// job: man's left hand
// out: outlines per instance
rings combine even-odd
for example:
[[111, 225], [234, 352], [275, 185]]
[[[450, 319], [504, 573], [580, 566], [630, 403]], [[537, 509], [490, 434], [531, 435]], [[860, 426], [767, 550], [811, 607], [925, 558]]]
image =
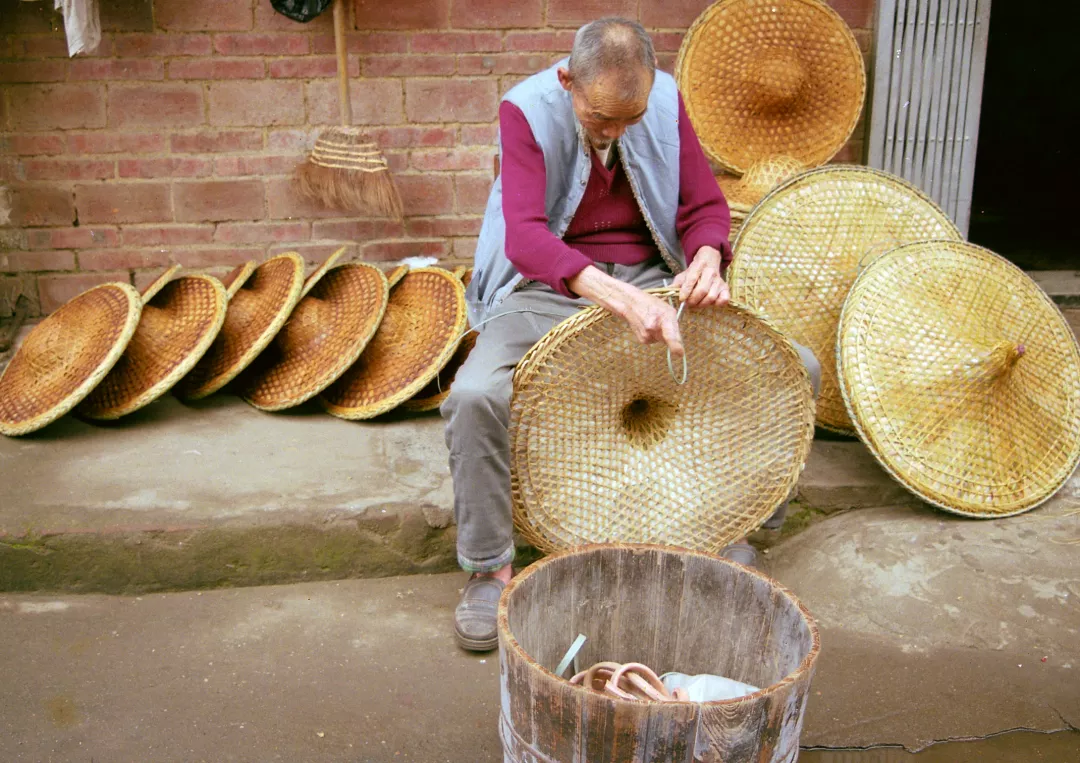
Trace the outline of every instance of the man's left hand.
[[722, 256], [720, 251], [712, 247], [705, 246], [698, 250], [687, 270], [677, 275], [674, 280], [674, 285], [680, 289], [680, 299], [691, 307], [700, 307], [714, 305], [721, 306], [727, 304], [730, 299], [729, 289], [721, 275]]

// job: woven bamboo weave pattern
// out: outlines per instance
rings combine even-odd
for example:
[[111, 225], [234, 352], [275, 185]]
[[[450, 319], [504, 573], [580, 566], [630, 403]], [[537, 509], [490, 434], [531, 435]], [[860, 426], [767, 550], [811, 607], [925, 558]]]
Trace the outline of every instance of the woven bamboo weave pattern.
[[136, 330], [123, 355], [106, 377], [79, 406], [78, 413], [88, 418], [99, 419], [115, 419], [133, 412], [156, 400], [187, 374], [208, 349], [224, 323], [227, 301], [226, 288], [215, 278], [204, 275], [193, 275], [175, 279], [162, 286], [144, 307]]
[[230, 299], [223, 327], [211, 347], [191, 372], [177, 386], [177, 395], [187, 399], [199, 399], [219, 390], [238, 375], [269, 343], [280, 329], [299, 300], [304, 278], [304, 262], [296, 253], [288, 253], [273, 258], [257, 267]]
[[675, 74], [690, 119], [710, 159], [741, 176], [758, 159], [788, 154], [810, 168], [827, 162], [846, 143], [857, 123], [867, 89], [863, 58], [853, 34], [836, 12], [818, 0], [721, 0], [705, 10], [688, 30], [679, 52]]
[[138, 292], [129, 284], [111, 283], [95, 287], [70, 300], [35, 327], [28, 335], [0, 376], [0, 433], [7, 435], [22, 435], [38, 430], [67, 413], [90, 393], [120, 358], [136, 329], [142, 305]]
[[731, 210], [746, 213], [773, 189], [806, 169], [801, 163], [790, 157], [774, 157], [755, 162], [741, 178], [726, 174], [718, 175], [717, 180]]
[[348, 419], [368, 419], [389, 411], [412, 397], [431, 381], [450, 359], [467, 324], [464, 288], [460, 280], [447, 271], [435, 268], [421, 268], [409, 272], [392, 288], [384, 317], [374, 336], [358, 360], [320, 396], [320, 401], [331, 414]]
[[668, 369], [664, 345], [639, 345], [624, 321], [599, 308], [588, 309], [559, 324], [528, 353], [516, 369], [511, 410], [511, 478], [515, 523], [528, 540], [548, 552], [595, 542], [665, 543], [713, 553], [760, 526], [787, 497], [807, 459], [813, 433], [813, 398], [808, 375], [793, 347], [779, 332], [743, 308], [687, 309], [680, 322], [690, 370], [685, 385], [677, 385]]
[[733, 300], [756, 311], [795, 341], [814, 351], [822, 369], [822, 386], [817, 402], [817, 424], [834, 431], [849, 432], [853, 429], [838, 387], [835, 356], [837, 322], [843, 303], [859, 269], [877, 255], [903, 244], [926, 239], [961, 239], [959, 232], [945, 214], [917, 189], [899, 178], [868, 168], [835, 165], [803, 173], [771, 192], [748, 216], [734, 243], [735, 257], [728, 274]]
[[351, 263], [332, 269], [318, 281], [301, 301], [275, 339], [252, 365], [244, 380], [242, 397], [256, 407], [265, 410], [279, 410], [301, 404], [321, 392], [345, 372], [359, 357], [382, 321], [388, 298], [387, 280], [380, 269], [364, 263]]
[[960, 241], [914, 242], [879, 258], [858, 277], [844, 307], [838, 332], [842, 390], [861, 438], [896, 479], [927, 501], [955, 513], [979, 517], [1009, 516], [1038, 506], [1060, 488], [1080, 462], [1080, 346], [1060, 311], [1032, 280], [1017, 267], [989, 251]]
[[[462, 338], [461, 342], [449, 361], [433, 380], [414, 397], [401, 404], [403, 409], [416, 412], [432, 411], [440, 407], [448, 395], [457, 372], [468, 357], [476, 343], [477, 333], [469, 332]], [[471, 281], [472, 269], [460, 268], [453, 273], [461, 279], [463, 285], [466, 289]]]

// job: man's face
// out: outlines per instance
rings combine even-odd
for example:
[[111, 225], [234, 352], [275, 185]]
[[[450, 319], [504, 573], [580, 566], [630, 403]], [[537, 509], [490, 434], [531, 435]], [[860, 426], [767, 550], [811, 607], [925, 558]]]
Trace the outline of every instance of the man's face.
[[584, 86], [574, 82], [566, 70], [560, 70], [560, 81], [571, 94], [574, 111], [587, 136], [594, 147], [603, 150], [622, 135], [628, 127], [640, 121], [645, 114], [652, 83], [652, 77], [645, 71], [641, 72], [642, 83], [638, 90], [641, 96], [628, 101], [618, 96], [618, 90], [613, 84], [613, 78], [601, 75]]

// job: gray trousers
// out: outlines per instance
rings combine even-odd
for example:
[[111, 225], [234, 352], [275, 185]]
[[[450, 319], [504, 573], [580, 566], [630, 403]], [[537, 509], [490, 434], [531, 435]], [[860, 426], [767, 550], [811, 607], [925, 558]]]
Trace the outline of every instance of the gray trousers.
[[[523, 355], [555, 325], [592, 303], [586, 300], [566, 298], [545, 285], [533, 282], [510, 295], [495, 311], [491, 320], [479, 328], [475, 347], [457, 373], [448, 397], [441, 407], [453, 481], [458, 559], [463, 569], [472, 572], [494, 572], [512, 561], [514, 554], [510, 475], [509, 418], [513, 371]], [[643, 289], [661, 287], [673, 277], [660, 259], [634, 266], [597, 264], [614, 277]], [[795, 345], [811, 375], [816, 397], [820, 382], [820, 367], [811, 350]]]

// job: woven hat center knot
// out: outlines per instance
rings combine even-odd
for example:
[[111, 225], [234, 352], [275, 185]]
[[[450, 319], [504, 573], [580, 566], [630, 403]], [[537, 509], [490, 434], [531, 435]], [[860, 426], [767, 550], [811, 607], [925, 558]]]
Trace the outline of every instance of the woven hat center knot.
[[788, 107], [796, 100], [807, 81], [807, 73], [796, 52], [789, 49], [776, 47], [768, 50], [756, 61], [747, 68], [746, 79], [751, 88], [753, 104], [756, 108], [766, 112], [777, 111]]
[[679, 406], [651, 395], [637, 394], [623, 406], [620, 415], [621, 428], [632, 446], [646, 451], [665, 439], [671, 423], [678, 411]]
[[32, 353], [26, 361], [41, 385], [52, 384], [55, 375], [63, 375], [71, 366], [81, 349], [81, 341], [75, 339], [58, 324], [42, 324], [44, 335], [39, 343], [32, 348]]
[[332, 324], [329, 306], [323, 300], [310, 298], [303, 301], [298, 305], [278, 336], [277, 342], [284, 351], [295, 351], [313, 348], [321, 338], [328, 335]]

